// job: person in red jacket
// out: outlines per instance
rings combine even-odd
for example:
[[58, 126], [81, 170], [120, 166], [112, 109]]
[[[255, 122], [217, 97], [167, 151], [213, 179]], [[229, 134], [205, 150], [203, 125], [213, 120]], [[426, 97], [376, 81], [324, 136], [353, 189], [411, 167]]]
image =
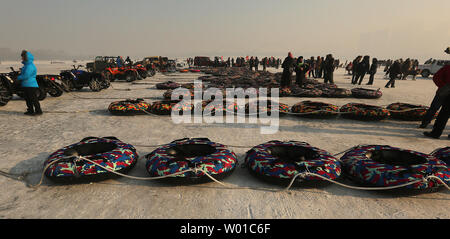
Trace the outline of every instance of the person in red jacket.
[[[434, 75], [433, 80], [436, 85], [437, 85], [438, 89], [436, 93], [435, 100], [432, 102], [442, 102], [442, 108], [438, 116], [431, 132], [424, 132], [425, 136], [438, 139], [441, 135], [446, 126], [448, 119], [450, 115], [450, 64], [443, 67]], [[450, 54], [450, 49], [448, 48], [444, 51], [448, 54]], [[433, 116], [438, 109], [435, 107], [432, 109], [429, 110], [435, 110]], [[431, 121], [432, 116], [429, 120]], [[427, 118], [423, 120], [428, 120]], [[424, 122], [421, 123], [424, 124]]]

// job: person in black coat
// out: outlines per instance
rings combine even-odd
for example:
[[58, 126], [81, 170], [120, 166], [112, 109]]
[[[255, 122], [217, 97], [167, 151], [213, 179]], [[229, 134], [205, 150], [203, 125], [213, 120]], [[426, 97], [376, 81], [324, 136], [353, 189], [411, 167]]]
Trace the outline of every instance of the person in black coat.
[[258, 71], [258, 67], [260, 62], [259, 61], [258, 57], [257, 56], [254, 60], [254, 63], [255, 71]]
[[[360, 64], [358, 64], [357, 69], [357, 75], [355, 80], [355, 84], [357, 81], [360, 86], [362, 82], [367, 72], [368, 73], [370, 69], [370, 57], [368, 56], [364, 56], [364, 57]], [[359, 79], [359, 83], [358, 81]]]
[[390, 85], [392, 87], [390, 88], [395, 88], [395, 81], [398, 76], [401, 72], [401, 65], [399, 61], [397, 59], [391, 66], [389, 70], [389, 74], [390, 80], [386, 85], [385, 88], [389, 88]]
[[374, 77], [377, 72], [378, 65], [378, 61], [377, 58], [373, 58], [372, 64], [369, 71], [370, 76], [369, 81], [367, 85], [373, 85], [374, 79]]
[[352, 63], [352, 84], [356, 84], [357, 80], [356, 78], [357, 74], [357, 68], [360, 63], [360, 62], [362, 58], [362, 56], [359, 56], [355, 58]]
[[306, 73], [308, 72], [309, 68], [308, 64], [304, 62], [303, 57], [304, 56], [300, 56], [297, 60], [296, 67], [295, 65], [296, 79], [296, 83], [299, 87], [303, 87], [304, 84], [306, 79]]
[[288, 56], [287, 56], [282, 64], [283, 71], [281, 80], [280, 84], [281, 88], [283, 88], [290, 87], [291, 83], [291, 77], [295, 66], [294, 63], [295, 63], [293, 58], [292, 53], [289, 52]]
[[334, 82], [333, 77], [334, 69], [335, 71], [334, 59], [332, 55], [333, 54], [330, 54], [326, 56], [326, 58], [323, 63], [324, 79], [324, 83], [328, 83], [333, 84]]

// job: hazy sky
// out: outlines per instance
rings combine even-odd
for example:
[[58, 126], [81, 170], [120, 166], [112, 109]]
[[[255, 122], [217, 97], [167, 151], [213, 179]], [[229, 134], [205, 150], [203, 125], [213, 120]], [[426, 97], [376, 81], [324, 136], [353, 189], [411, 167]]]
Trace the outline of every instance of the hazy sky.
[[15, 50], [26, 49], [42, 49], [61, 50], [74, 55], [129, 55], [134, 57], [148, 55], [188, 56], [201, 55], [270, 55], [285, 56], [289, 50], [297, 56], [323, 55], [331, 52], [338, 57], [353, 58], [358, 54], [367, 54], [381, 58], [412, 57], [423, 59], [431, 57], [440, 58], [448, 57], [442, 51], [450, 45], [450, 0], [193, 0], [0, 0], [0, 46]]

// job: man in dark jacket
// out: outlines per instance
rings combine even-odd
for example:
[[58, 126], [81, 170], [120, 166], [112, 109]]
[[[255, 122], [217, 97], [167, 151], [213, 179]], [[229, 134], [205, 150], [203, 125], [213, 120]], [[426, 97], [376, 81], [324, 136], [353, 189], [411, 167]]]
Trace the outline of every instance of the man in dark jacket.
[[358, 56], [353, 60], [352, 65], [352, 84], [356, 84], [357, 82], [356, 75], [357, 77], [357, 71], [358, 65], [359, 65], [362, 58], [362, 56]]
[[299, 87], [303, 87], [304, 84], [306, 79], [306, 73], [308, 72], [309, 68], [308, 64], [305, 63], [303, 59], [303, 56], [300, 56], [297, 61], [295, 69], [296, 75], [296, 83]]
[[258, 71], [259, 61], [258, 57], [255, 57], [254, 62], [255, 71]]
[[378, 61], [377, 58], [373, 58], [372, 64], [369, 71], [370, 76], [369, 81], [367, 84], [368, 85], [373, 85], [374, 79], [374, 77], [377, 72], [378, 65]]
[[[450, 65], [446, 65], [433, 75], [433, 80], [438, 88], [437, 92], [429, 109], [424, 117], [420, 128], [426, 128], [431, 121], [433, 117], [442, 105], [442, 108], [437, 118], [432, 132], [424, 132], [424, 136], [435, 138], [439, 138], [441, 135], [446, 125], [450, 112]], [[450, 54], [450, 50], [448, 47], [445, 53]]]
[[334, 68], [335, 70], [334, 63], [334, 59], [332, 56], [332, 54], [330, 54], [326, 56], [326, 58], [323, 63], [324, 77], [324, 83], [334, 84], [333, 76]]
[[[367, 72], [368, 73], [370, 69], [370, 57], [365, 55], [361, 63], [359, 63], [356, 69], [357, 70], [356, 74], [357, 73], [355, 81], [355, 84], [357, 81], [360, 86], [362, 82]], [[358, 81], [359, 79], [359, 83]]]
[[295, 66], [294, 63], [295, 63], [291, 52], [290, 51], [282, 64], [283, 71], [281, 80], [280, 84], [281, 88], [283, 88], [290, 87], [291, 83], [291, 77]]
[[385, 88], [389, 88], [389, 85], [391, 88], [395, 88], [395, 81], [398, 76], [401, 72], [401, 66], [399, 60], [396, 60], [391, 66], [389, 70], [389, 74], [390, 80], [385, 86]]

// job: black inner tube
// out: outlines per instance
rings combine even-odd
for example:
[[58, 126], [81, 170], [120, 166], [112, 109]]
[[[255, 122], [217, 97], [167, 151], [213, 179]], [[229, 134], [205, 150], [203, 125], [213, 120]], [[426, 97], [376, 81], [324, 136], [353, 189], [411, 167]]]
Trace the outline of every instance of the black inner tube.
[[279, 160], [284, 161], [296, 162], [300, 162], [308, 160], [312, 160], [318, 157], [318, 153], [313, 150], [309, 148], [298, 146], [282, 145], [278, 145], [276, 146], [272, 146], [267, 148], [267, 151], [273, 156], [277, 157]]
[[91, 143], [74, 146], [74, 147], [65, 151], [64, 154], [66, 156], [86, 156], [99, 154], [108, 152], [112, 151], [118, 147], [115, 143], [97, 142], [99, 143]]
[[408, 167], [414, 165], [423, 164], [427, 162], [425, 158], [415, 154], [407, 152], [395, 150], [375, 150], [377, 151], [372, 151], [367, 154], [368, 158], [377, 162], [394, 166], [401, 166]]
[[187, 144], [183, 145], [177, 145], [172, 147], [167, 150], [167, 154], [175, 156], [178, 158], [187, 158], [205, 156], [212, 154], [216, 152], [216, 148], [210, 145], [206, 144]]

